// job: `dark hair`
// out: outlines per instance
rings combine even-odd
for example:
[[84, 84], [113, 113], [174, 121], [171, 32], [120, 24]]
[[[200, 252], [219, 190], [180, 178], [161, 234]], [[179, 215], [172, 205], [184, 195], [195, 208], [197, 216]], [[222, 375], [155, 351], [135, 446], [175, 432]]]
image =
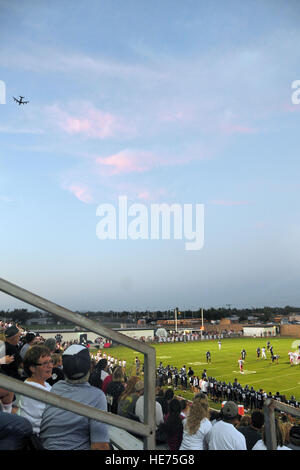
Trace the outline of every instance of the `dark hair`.
[[181, 411], [183, 411], [187, 406], [187, 401], [185, 400], [180, 400]]
[[23, 363], [24, 370], [28, 377], [32, 377], [32, 372], [30, 369], [31, 366], [36, 366], [39, 361], [41, 357], [49, 356], [51, 355], [50, 351], [46, 346], [40, 345], [35, 345], [28, 349], [25, 355]]
[[102, 388], [102, 384], [103, 382], [101, 378], [101, 371], [93, 370], [93, 372], [91, 372], [88, 382], [93, 386], [100, 389]]
[[100, 359], [96, 365], [95, 368], [98, 372], [99, 371], [104, 370], [108, 363], [107, 359], [103, 358], [104, 359]]
[[168, 438], [172, 437], [178, 433], [182, 433], [183, 432], [183, 428], [182, 419], [180, 418], [181, 408], [180, 401], [176, 398], [175, 398], [170, 402], [169, 407], [169, 413], [167, 419], [165, 423], [165, 427]]
[[264, 423], [264, 413], [260, 411], [253, 411], [251, 415], [251, 424], [255, 427], [259, 429], [261, 429]]
[[173, 399], [174, 395], [174, 393], [173, 389], [170, 388], [166, 390], [165, 394], [165, 398], [168, 400], [169, 400]]

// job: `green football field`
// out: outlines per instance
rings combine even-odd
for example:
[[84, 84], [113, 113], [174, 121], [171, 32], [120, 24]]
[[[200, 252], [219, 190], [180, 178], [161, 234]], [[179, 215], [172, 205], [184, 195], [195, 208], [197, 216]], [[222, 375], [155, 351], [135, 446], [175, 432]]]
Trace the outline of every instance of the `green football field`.
[[[292, 394], [300, 401], [300, 364], [290, 366], [288, 352], [298, 350], [300, 339], [273, 337], [271, 338], [245, 338], [221, 339], [221, 349], [219, 351], [218, 340], [193, 341], [185, 343], [166, 343], [152, 345], [156, 350], [156, 363], [162, 362], [164, 366], [168, 365], [180, 368], [182, 365], [191, 366], [195, 374], [201, 376], [203, 369], [207, 369], [207, 375], [226, 382], [232, 382], [236, 378], [243, 385], [253, 386], [255, 390], [261, 388], [268, 393], [274, 394], [278, 391], [289, 399]], [[143, 364], [143, 354], [120, 345], [106, 350], [114, 357], [127, 360], [127, 375], [134, 374], [134, 360], [137, 355]], [[268, 339], [273, 347], [274, 354], [280, 355], [278, 364], [272, 363], [270, 354], [267, 350], [267, 360], [257, 359], [256, 354], [256, 348], [266, 346]], [[240, 352], [244, 348], [247, 354], [244, 366], [244, 375], [239, 372], [238, 362]], [[208, 349], [211, 354], [211, 363], [207, 364], [205, 354]]]

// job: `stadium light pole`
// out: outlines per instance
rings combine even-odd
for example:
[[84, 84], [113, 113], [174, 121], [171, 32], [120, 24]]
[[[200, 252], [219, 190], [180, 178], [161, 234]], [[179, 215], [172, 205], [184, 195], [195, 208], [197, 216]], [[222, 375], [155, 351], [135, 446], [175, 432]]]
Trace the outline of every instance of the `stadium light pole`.
[[174, 311], [175, 315], [175, 328], [176, 334], [178, 330], [177, 326], [177, 322], [178, 308], [176, 307]]

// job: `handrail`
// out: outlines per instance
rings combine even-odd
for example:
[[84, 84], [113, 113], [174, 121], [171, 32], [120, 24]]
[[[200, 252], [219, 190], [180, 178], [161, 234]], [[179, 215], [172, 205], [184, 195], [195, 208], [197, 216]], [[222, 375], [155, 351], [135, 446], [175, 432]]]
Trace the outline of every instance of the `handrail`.
[[[93, 418], [114, 426], [133, 431], [138, 430], [137, 432], [144, 436], [144, 449], [149, 450], [155, 449], [155, 431], [156, 427], [155, 412], [155, 370], [156, 352], [154, 348], [97, 323], [78, 314], [45, 299], [5, 280], [0, 277], [0, 291], [43, 310], [61, 317], [100, 335], [111, 339], [118, 343], [140, 352], [144, 354], [144, 424], [102, 411], [93, 408]], [[65, 405], [73, 408], [74, 412], [85, 415], [90, 412], [85, 408], [91, 408], [68, 399], [61, 397], [57, 400], [57, 396], [51, 392], [46, 392], [32, 387], [24, 383], [0, 374], [0, 385], [4, 388], [14, 391], [22, 390], [22, 394], [39, 400], [43, 402], [58, 405], [58, 400], [63, 401]]]

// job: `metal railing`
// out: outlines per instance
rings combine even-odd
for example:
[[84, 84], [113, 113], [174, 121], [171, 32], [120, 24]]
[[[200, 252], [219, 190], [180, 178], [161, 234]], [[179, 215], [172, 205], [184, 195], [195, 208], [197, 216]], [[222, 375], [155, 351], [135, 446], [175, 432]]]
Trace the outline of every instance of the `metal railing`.
[[136, 434], [143, 436], [144, 450], [155, 450], [155, 432], [156, 428], [155, 409], [155, 384], [156, 378], [155, 374], [156, 352], [154, 348], [101, 325], [78, 314], [45, 299], [5, 280], [0, 277], [0, 291], [45, 311], [63, 318], [71, 322], [88, 330], [110, 339], [124, 346], [144, 354], [144, 424], [106, 412], [97, 409], [69, 399], [30, 386], [18, 380], [0, 374], [0, 386], [6, 389], [78, 414], [97, 420], [115, 427], [130, 431]]

